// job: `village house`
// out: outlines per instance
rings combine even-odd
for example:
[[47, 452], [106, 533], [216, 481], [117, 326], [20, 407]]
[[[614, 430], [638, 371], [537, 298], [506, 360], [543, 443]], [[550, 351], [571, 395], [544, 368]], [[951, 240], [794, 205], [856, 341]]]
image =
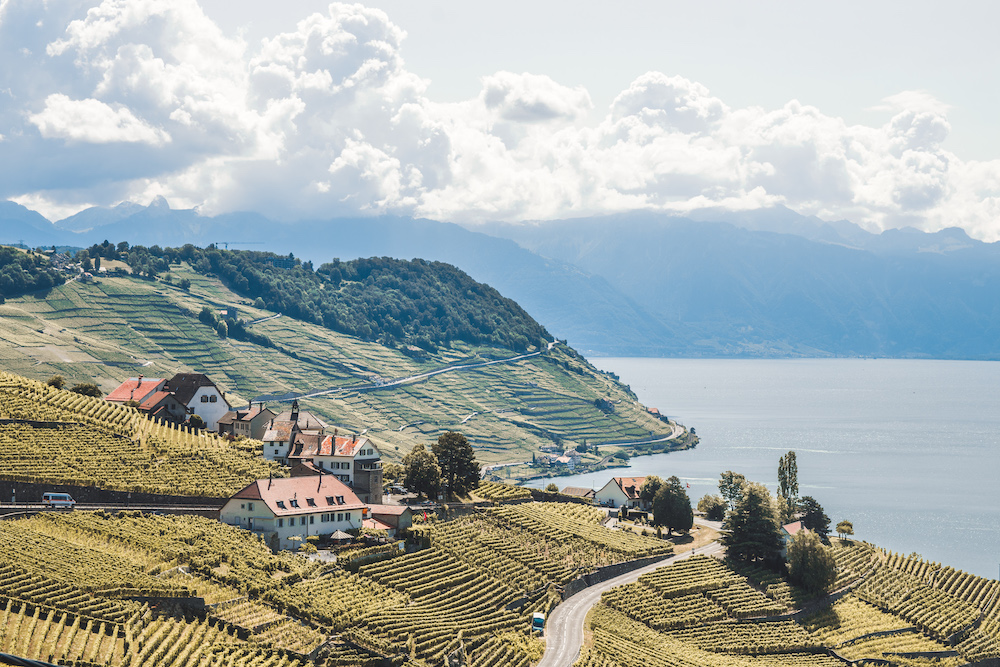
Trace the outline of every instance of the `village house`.
[[336, 433], [330, 435], [306, 436], [298, 438], [286, 457], [290, 465], [298, 461], [308, 461], [320, 471], [333, 475], [346, 484], [365, 502], [380, 501], [382, 496], [382, 467], [380, 451], [370, 440], [360, 435], [341, 436]]
[[310, 536], [328, 536], [337, 531], [360, 529], [368, 508], [348, 486], [331, 475], [317, 475], [257, 480], [233, 495], [220, 512], [220, 521], [260, 534], [276, 550], [296, 550]]
[[290, 453], [296, 444], [303, 444], [308, 440], [312, 440], [325, 435], [326, 424], [307, 411], [300, 411], [298, 401], [294, 399], [290, 411], [284, 411], [276, 416], [269, 422], [262, 438], [264, 443], [263, 454], [264, 458], [288, 465]]
[[170, 423], [183, 423], [187, 418], [187, 408], [172, 393], [166, 390], [167, 380], [160, 378], [145, 378], [141, 376], [129, 378], [105, 397], [106, 401], [123, 405], [132, 405], [149, 417], [158, 421]]
[[271, 420], [278, 415], [261, 403], [255, 404], [251, 403], [245, 408], [235, 408], [226, 413], [218, 422], [219, 435], [231, 435], [235, 437], [242, 437], [260, 440], [262, 439]]
[[412, 524], [412, 511], [407, 505], [397, 505], [369, 504], [369, 514], [370, 518], [383, 524], [388, 527], [387, 531], [390, 537], [395, 537], [399, 531], [409, 528]]
[[223, 393], [206, 375], [197, 373], [178, 373], [167, 382], [166, 390], [174, 394], [187, 408], [189, 414], [196, 414], [204, 420], [208, 431], [218, 431], [218, 422], [231, 408]]
[[610, 507], [620, 507], [624, 505], [630, 508], [649, 509], [648, 504], [640, 499], [639, 494], [646, 477], [614, 477], [595, 494], [595, 503]]

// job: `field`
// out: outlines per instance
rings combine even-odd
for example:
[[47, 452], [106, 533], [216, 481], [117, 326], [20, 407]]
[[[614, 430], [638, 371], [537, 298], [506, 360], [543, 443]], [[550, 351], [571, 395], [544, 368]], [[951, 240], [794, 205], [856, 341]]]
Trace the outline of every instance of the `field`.
[[997, 595], [1000, 584], [915, 558], [889, 554], [867, 544], [839, 543], [833, 547], [839, 570], [837, 587], [855, 584], [851, 592], [809, 614], [789, 615], [811, 599], [779, 576], [760, 567], [734, 567], [700, 555], [642, 576], [638, 582], [607, 591], [589, 618], [590, 641], [576, 667], [684, 666], [761, 665], [822, 666], [844, 664], [833, 655], [865, 665], [868, 660], [888, 661], [890, 665], [955, 667], [986, 658], [1000, 658], [997, 641], [1000, 610]]
[[[270, 337], [273, 348], [220, 337], [196, 316], [205, 305], [215, 310], [237, 305], [239, 318], [249, 321], [275, 315], [244, 303], [216, 280], [180, 267], [171, 270], [172, 283], [127, 277], [107, 277], [92, 285], [74, 281], [41, 294], [8, 300], [0, 309], [0, 365], [8, 371], [43, 381], [55, 373], [63, 375], [69, 384], [94, 381], [107, 392], [130, 376], [169, 377], [178, 372], [205, 372], [224, 389], [234, 405], [262, 395], [281, 408], [276, 397], [322, 391], [322, 395], [300, 400], [304, 408], [318, 413], [332, 425], [357, 432], [367, 429], [389, 460], [398, 460], [416, 442], [427, 442], [446, 430], [461, 430], [476, 447], [478, 458], [485, 463], [529, 459], [543, 446], [561, 442], [567, 445], [637, 441], [670, 434], [667, 425], [650, 416], [627, 389], [561, 344], [541, 355], [516, 362], [440, 374], [422, 381], [373, 391], [358, 388], [455, 365], [512, 357], [510, 351], [459, 344], [424, 358], [413, 358], [396, 349], [362, 341], [284, 316], [253, 324], [252, 331]], [[594, 405], [598, 397], [612, 402], [615, 411], [606, 413]], [[182, 277], [192, 281], [188, 292], [175, 286]]]
[[592, 507], [528, 502], [511, 515], [503, 506], [445, 522], [433, 520], [416, 525], [413, 539], [426, 547], [405, 555], [397, 549], [376, 550], [373, 562], [347, 561], [342, 566], [287, 553], [273, 554], [256, 535], [201, 517], [75, 511], [0, 522], [0, 611], [7, 619], [0, 638], [4, 645], [28, 657], [121, 666], [155, 664], [170, 667], [235, 664], [253, 667], [314, 663], [324, 665], [378, 665], [384, 656], [396, 665], [441, 665], [445, 655], [463, 645], [471, 665], [527, 665], [540, 654], [541, 644], [526, 633], [532, 612], [549, 612], [560, 599], [558, 587], [596, 567], [650, 554], [669, 554], [671, 548], [658, 540], [602, 529]]

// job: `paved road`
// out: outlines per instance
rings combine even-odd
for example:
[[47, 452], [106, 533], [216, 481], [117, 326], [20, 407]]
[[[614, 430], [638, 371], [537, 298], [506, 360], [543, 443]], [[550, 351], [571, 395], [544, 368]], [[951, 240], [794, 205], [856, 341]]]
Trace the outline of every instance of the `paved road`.
[[695, 550], [683, 553], [585, 589], [560, 604], [552, 613], [546, 623], [546, 651], [538, 667], [570, 667], [578, 659], [583, 642], [584, 626], [585, 617], [592, 607], [598, 603], [603, 592], [617, 586], [633, 582], [643, 575], [665, 565], [686, 559], [696, 554], [710, 555], [722, 551], [724, 547], [716, 541]]

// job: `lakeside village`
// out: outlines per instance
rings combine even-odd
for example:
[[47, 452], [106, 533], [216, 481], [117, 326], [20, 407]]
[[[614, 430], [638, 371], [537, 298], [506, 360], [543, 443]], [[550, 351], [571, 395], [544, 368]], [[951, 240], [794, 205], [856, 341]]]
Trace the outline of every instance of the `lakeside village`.
[[[386, 470], [378, 446], [362, 434], [342, 434], [293, 400], [290, 408], [279, 412], [258, 401], [238, 408], [231, 405], [222, 390], [204, 373], [180, 373], [168, 379], [139, 376], [127, 379], [103, 399], [108, 402], [136, 408], [150, 420], [168, 424], [190, 424], [232, 439], [240, 437], [262, 441], [264, 458], [289, 468], [290, 476], [257, 480], [236, 493], [219, 509], [219, 520], [261, 535], [274, 550], [310, 549], [304, 545], [344, 546], [363, 535], [391, 539], [412, 525], [414, 515], [424, 517], [439, 506], [433, 500], [446, 498], [438, 488], [406, 489], [405, 467], [390, 463]], [[494, 467], [485, 471], [481, 492], [465, 499], [491, 504], [490, 487], [505, 487], [502, 499], [508, 500], [511, 494], [589, 504], [603, 508], [609, 520], [628, 518], [644, 525], [651, 519], [652, 498], [643, 494], [644, 477], [613, 477], [599, 489], [568, 487], [560, 490], [552, 483], [543, 491], [502, 485]], [[575, 449], [542, 453], [533, 464], [549, 474], [561, 468], [569, 472], [580, 469], [582, 453]], [[595, 456], [591, 447], [591, 469], [624, 464], [627, 459]], [[698, 441], [693, 431], [685, 439], [689, 447]], [[649, 412], [667, 423], [671, 423], [654, 408]]]

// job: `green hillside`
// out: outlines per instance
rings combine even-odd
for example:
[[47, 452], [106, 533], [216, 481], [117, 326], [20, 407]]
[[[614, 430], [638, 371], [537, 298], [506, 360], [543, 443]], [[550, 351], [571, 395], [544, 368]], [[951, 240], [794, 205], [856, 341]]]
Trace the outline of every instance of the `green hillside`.
[[[47, 291], [8, 300], [0, 309], [0, 368], [41, 381], [60, 373], [69, 383], [94, 381], [107, 392], [129, 376], [168, 377], [179, 371], [205, 372], [226, 391], [231, 403], [238, 404], [259, 396], [276, 397], [323, 392], [318, 396], [300, 398], [303, 408], [316, 412], [332, 425], [358, 432], [367, 429], [389, 459], [398, 459], [416, 442], [426, 442], [446, 430], [462, 430], [477, 449], [479, 459], [485, 463], [528, 460], [543, 446], [629, 442], [669, 435], [669, 426], [649, 415], [628, 389], [562, 344], [518, 361], [442, 373], [417, 382], [372, 389], [372, 385], [446, 368], [515, 356], [512, 350], [455, 340], [428, 353], [370, 342], [257, 307], [227, 288], [220, 279], [196, 272], [184, 262], [156, 280], [131, 276], [103, 277], [91, 284], [73, 281]], [[247, 341], [222, 338], [213, 327], [198, 318], [204, 308], [217, 311], [235, 305], [240, 322], [268, 319], [248, 325]]]

